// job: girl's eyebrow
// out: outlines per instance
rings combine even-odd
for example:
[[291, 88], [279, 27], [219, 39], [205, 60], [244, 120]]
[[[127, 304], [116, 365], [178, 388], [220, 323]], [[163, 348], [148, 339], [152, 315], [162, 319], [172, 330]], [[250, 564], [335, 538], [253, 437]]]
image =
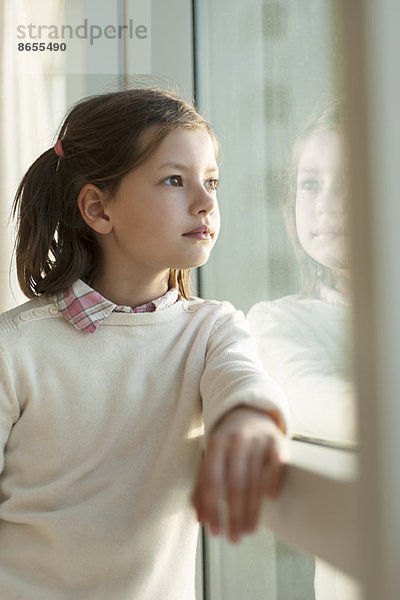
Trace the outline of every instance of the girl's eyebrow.
[[308, 168], [301, 168], [297, 170], [299, 173], [312, 174], [318, 173], [319, 174], [321, 170], [325, 173], [334, 173], [332, 174], [340, 173], [341, 169], [328, 169]]
[[[186, 171], [191, 170], [191, 166], [175, 162], [167, 162], [160, 165], [159, 165], [158, 169], [168, 168], [166, 167], [171, 168], [182, 171]], [[218, 172], [219, 170], [217, 166], [210, 166], [206, 168], [206, 172]]]

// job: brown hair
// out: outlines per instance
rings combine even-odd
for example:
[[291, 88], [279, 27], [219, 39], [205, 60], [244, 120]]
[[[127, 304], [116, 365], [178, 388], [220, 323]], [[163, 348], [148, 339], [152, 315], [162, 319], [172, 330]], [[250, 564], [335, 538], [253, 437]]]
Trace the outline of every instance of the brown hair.
[[[204, 129], [211, 135], [217, 155], [218, 148], [215, 136], [210, 126], [195, 108], [173, 93], [159, 89], [132, 89], [88, 97], [78, 102], [69, 113], [59, 131], [58, 137], [62, 142], [64, 156], [59, 157], [53, 147], [44, 152], [31, 166], [20, 183], [13, 203], [12, 216], [17, 219], [16, 260], [18, 278], [22, 291], [30, 298], [43, 294], [49, 295], [61, 292], [79, 278], [90, 284], [94, 277], [100, 261], [100, 249], [92, 231], [82, 218], [77, 203], [79, 192], [85, 184], [92, 183], [111, 196], [116, 192], [124, 175], [147, 160], [171, 131], [182, 128]], [[177, 287], [182, 297], [189, 300], [190, 270], [170, 269], [169, 284]], [[144, 148], [140, 141], [150, 126], [155, 133]]]
[[319, 263], [307, 254], [300, 243], [297, 232], [296, 223], [297, 174], [300, 155], [308, 138], [316, 131], [344, 131], [343, 114], [343, 108], [341, 100], [329, 103], [324, 109], [319, 109], [317, 113], [312, 116], [295, 143], [292, 154], [292, 159], [287, 182], [287, 192], [283, 204], [283, 210], [288, 234], [293, 246], [300, 268], [302, 288], [302, 293], [306, 295], [313, 295], [323, 284], [334, 288], [335, 276], [332, 269]]

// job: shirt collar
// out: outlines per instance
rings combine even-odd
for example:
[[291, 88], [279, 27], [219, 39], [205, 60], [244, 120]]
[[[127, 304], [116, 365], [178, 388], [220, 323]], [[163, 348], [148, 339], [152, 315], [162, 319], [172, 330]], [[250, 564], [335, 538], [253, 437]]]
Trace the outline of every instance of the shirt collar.
[[346, 306], [350, 306], [351, 300], [349, 296], [346, 296], [341, 292], [331, 287], [322, 284], [319, 291], [321, 300], [327, 302], [331, 304]]
[[86, 333], [94, 333], [104, 320], [113, 312], [139, 313], [146, 312], [152, 312], [166, 308], [176, 303], [179, 298], [178, 290], [175, 288], [171, 288], [162, 296], [150, 302], [134, 308], [127, 306], [119, 306], [112, 302], [106, 299], [83, 281], [79, 279], [67, 289], [63, 292], [53, 296], [53, 300], [64, 318], [77, 329]]

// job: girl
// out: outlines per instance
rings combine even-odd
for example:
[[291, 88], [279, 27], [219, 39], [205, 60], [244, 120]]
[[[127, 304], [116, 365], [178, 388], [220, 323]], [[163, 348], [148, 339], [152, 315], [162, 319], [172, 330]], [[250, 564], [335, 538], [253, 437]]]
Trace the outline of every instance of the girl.
[[264, 365], [285, 389], [291, 412], [293, 434], [330, 443], [352, 445], [356, 443], [356, 421], [354, 395], [350, 369], [350, 277], [347, 252], [346, 166], [343, 124], [339, 105], [335, 104], [328, 107], [308, 125], [295, 146], [292, 176], [284, 208], [286, 221], [300, 267], [302, 289], [300, 294], [285, 297], [272, 302], [262, 302], [251, 308], [248, 317], [251, 328], [255, 333]]
[[[31, 300], [0, 317], [0, 435], [4, 458], [0, 480], [0, 586], [3, 598], [36, 600], [97, 599], [194, 599], [194, 563], [198, 527], [190, 503], [191, 493], [198, 520], [210, 526], [212, 533], [220, 533], [219, 500], [225, 493], [228, 506], [228, 534], [232, 541], [255, 529], [267, 466], [267, 492], [274, 498], [280, 488], [284, 458], [285, 407], [281, 390], [260, 368], [243, 316], [227, 303], [190, 298], [189, 270], [206, 262], [219, 232], [217, 144], [211, 128], [195, 109], [171, 93], [143, 88], [88, 98], [75, 105], [60, 129], [57, 143], [38, 158], [24, 177], [15, 196], [14, 213], [19, 218], [16, 257], [20, 286]], [[203, 417], [207, 441], [203, 461], [201, 455]]]

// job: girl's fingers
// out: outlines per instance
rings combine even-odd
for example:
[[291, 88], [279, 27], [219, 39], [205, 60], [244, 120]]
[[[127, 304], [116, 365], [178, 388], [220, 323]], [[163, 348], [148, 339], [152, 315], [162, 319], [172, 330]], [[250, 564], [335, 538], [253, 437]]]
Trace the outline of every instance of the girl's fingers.
[[[193, 504], [197, 511], [199, 521], [208, 524], [213, 534], [221, 533], [224, 529], [225, 514], [227, 514], [227, 533], [230, 541], [237, 541], [243, 534], [253, 531], [258, 521], [262, 497], [266, 493], [273, 498], [277, 496], [282, 484], [284, 467], [287, 457], [284, 437], [273, 423], [248, 415], [244, 419], [244, 411], [237, 411], [221, 423], [216, 434], [210, 437], [192, 498]], [[227, 511], [221, 512], [225, 500]]]
[[226, 500], [228, 505], [229, 525], [228, 533], [231, 541], [238, 541], [242, 534], [253, 532], [257, 524], [263, 493], [263, 476], [268, 467], [268, 459], [266, 465], [265, 456], [269, 454], [269, 439], [265, 448], [265, 440], [255, 439], [249, 442], [238, 438], [232, 442], [227, 460], [227, 487]]
[[230, 440], [229, 450], [227, 458], [227, 469], [226, 478], [227, 484], [226, 495], [226, 499], [228, 506], [228, 536], [231, 541], [236, 542], [246, 529], [247, 522], [246, 518], [249, 481], [248, 462], [248, 449], [239, 436], [233, 436]]
[[282, 486], [285, 468], [284, 452], [280, 445], [275, 442], [271, 447], [268, 454], [269, 476], [268, 476], [266, 492], [269, 497], [276, 498], [279, 494]]
[[213, 534], [218, 534], [221, 530], [221, 521], [220, 508], [221, 500], [224, 496], [225, 474], [226, 467], [225, 462], [226, 459], [225, 454], [224, 444], [216, 440], [209, 443], [203, 462], [199, 472], [196, 486], [192, 498], [192, 502], [197, 512], [199, 521], [209, 525], [210, 529]]
[[246, 532], [249, 533], [253, 532], [257, 524], [263, 492], [263, 488], [262, 484], [263, 478], [263, 471], [266, 467], [263, 460], [263, 447], [257, 439], [253, 444], [252, 450], [249, 457], [248, 474], [248, 493], [246, 505], [246, 518], [245, 522]]

